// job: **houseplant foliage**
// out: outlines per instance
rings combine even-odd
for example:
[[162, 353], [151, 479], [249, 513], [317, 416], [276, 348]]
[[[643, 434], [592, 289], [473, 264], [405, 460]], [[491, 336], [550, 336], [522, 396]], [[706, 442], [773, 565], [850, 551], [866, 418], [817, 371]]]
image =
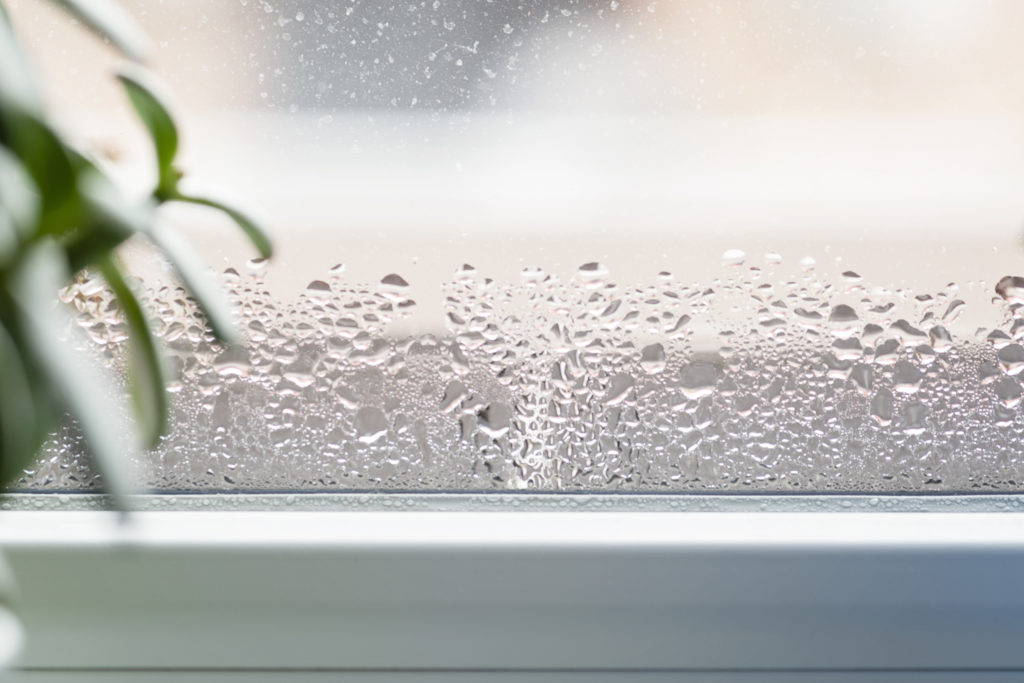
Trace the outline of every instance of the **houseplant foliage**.
[[6, 483], [23, 471], [61, 419], [69, 412], [76, 420], [109, 492], [116, 496], [121, 492], [124, 445], [104, 403], [96, 400], [97, 370], [75, 355], [73, 346], [60, 340], [67, 336], [66, 315], [54, 305], [57, 290], [83, 269], [91, 268], [103, 277], [120, 305], [129, 333], [127, 365], [137, 431], [142, 445], [153, 446], [167, 427], [168, 405], [158, 347], [137, 294], [117, 258], [116, 248], [129, 238], [144, 239], [167, 258], [202, 309], [216, 337], [230, 340], [233, 328], [227, 300], [213, 276], [184, 241], [157, 218], [158, 207], [169, 202], [189, 202], [225, 212], [243, 230], [264, 259], [270, 255], [270, 243], [263, 231], [245, 214], [214, 199], [184, 193], [178, 185], [182, 175], [176, 165], [178, 132], [159, 83], [142, 65], [147, 49], [147, 40], [128, 15], [105, 0], [60, 0], [60, 4], [129, 59], [117, 76], [153, 144], [157, 166], [155, 187], [145, 200], [128, 200], [86, 150], [76, 149], [47, 119], [39, 87], [16, 40], [11, 21], [0, 0], [0, 379], [0, 483]]
[[[75, 418], [107, 491], [122, 508], [127, 482], [123, 467], [126, 450], [154, 445], [167, 428], [168, 406], [159, 348], [137, 292], [117, 256], [117, 247], [129, 239], [146, 241], [167, 258], [204, 313], [215, 336], [229, 342], [233, 333], [227, 297], [187, 243], [158, 219], [158, 207], [169, 202], [187, 202], [222, 211], [240, 227], [264, 259], [270, 256], [271, 246], [264, 232], [245, 214], [210, 197], [188, 195], [178, 186], [182, 175], [177, 166], [178, 132], [159, 83], [143, 66], [149, 42], [130, 16], [109, 0], [56, 0], [60, 5], [126, 57], [126, 65], [116, 75], [152, 142], [157, 166], [154, 190], [142, 200], [127, 198], [87, 151], [75, 148], [46, 115], [41, 89], [16, 38], [10, 16], [0, 0], [0, 487], [12, 481], [31, 465], [45, 440], [68, 414]], [[136, 444], [125, 443], [120, 425], [102, 393], [106, 378], [67, 339], [74, 331], [66, 311], [57, 305], [57, 291], [85, 268], [102, 276], [117, 300], [128, 331], [127, 355], [128, 385], [135, 420]], [[0, 618], [5, 617], [0, 584]]]

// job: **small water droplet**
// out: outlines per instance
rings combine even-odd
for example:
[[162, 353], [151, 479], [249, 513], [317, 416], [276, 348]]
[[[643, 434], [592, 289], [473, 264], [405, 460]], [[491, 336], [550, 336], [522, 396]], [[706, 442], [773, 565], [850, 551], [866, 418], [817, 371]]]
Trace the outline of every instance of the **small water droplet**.
[[246, 266], [249, 271], [254, 274], [263, 274], [269, 264], [269, 259], [263, 258], [254, 258], [247, 261]]
[[595, 288], [599, 287], [603, 284], [609, 273], [608, 268], [597, 262], [590, 262], [581, 265], [577, 271], [577, 277], [584, 286], [590, 288]]

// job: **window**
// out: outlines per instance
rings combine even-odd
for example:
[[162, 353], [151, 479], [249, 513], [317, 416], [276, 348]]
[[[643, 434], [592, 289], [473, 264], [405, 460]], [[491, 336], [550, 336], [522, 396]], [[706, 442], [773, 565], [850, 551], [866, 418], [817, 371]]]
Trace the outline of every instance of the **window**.
[[[207, 215], [175, 213], [232, 289], [246, 342], [227, 348], [214, 344], [164, 266], [132, 252], [175, 369], [175, 427], [162, 446], [139, 463], [150, 489], [135, 527], [115, 530], [90, 493], [99, 489], [72, 427], [56, 435], [40, 468], [27, 472], [8, 508], [55, 507], [61, 512], [12, 511], [0, 535], [24, 584], [30, 637], [24, 680], [216, 675], [349, 674], [353, 680], [707, 680], [1010, 680], [1024, 670], [1018, 651], [1021, 539], [1016, 516], [990, 513], [1020, 508], [1024, 346], [1021, 220], [1024, 215], [1024, 61], [1017, 58], [1024, 7], [1012, 2], [732, 3], [632, 0], [155, 2], [128, 2], [161, 47], [155, 65], [180, 100], [191, 180], [219, 185], [260, 207], [281, 248], [274, 263], [247, 261], [240, 244]], [[46, 7], [22, 0], [10, 4], [41, 64], [56, 77], [54, 101], [78, 135], [99, 144], [132, 185], [147, 167], [143, 142], [100, 73], [111, 56]], [[104, 358], [116, 370], [121, 330], [98, 283], [84, 280], [63, 292]]]
[[[1020, 71], [1010, 59], [1020, 12], [1014, 4], [920, 6], [907, 0], [874, 7], [786, 4], [730, 8], [713, 3], [534, 2], [513, 6], [438, 1], [426, 4], [243, 2], [217, 6], [134, 4], [162, 48], [157, 65], [182, 99], [192, 169], [262, 203], [282, 247], [279, 263], [254, 265], [191, 214], [175, 218], [195, 227], [237, 298], [247, 342], [236, 348], [212, 347], [182, 296], [154, 264], [140, 264], [178, 372], [176, 430], [149, 460], [151, 488], [169, 491], [424, 491], [971, 492], [1018, 490], [1022, 349], [1017, 319], [1024, 283], [1018, 277], [1021, 206]], [[105, 53], [58, 19], [29, 4], [19, 9], [43, 61], [61, 77], [56, 96], [84, 136], [101, 141], [131, 171], [141, 157], [131, 128], [118, 129], [115, 101], [95, 72]], [[95, 486], [73, 432], [55, 440], [48, 463], [24, 479], [30, 490], [88, 490]], [[66, 293], [95, 340], [115, 358], [120, 329], [92, 282]]]

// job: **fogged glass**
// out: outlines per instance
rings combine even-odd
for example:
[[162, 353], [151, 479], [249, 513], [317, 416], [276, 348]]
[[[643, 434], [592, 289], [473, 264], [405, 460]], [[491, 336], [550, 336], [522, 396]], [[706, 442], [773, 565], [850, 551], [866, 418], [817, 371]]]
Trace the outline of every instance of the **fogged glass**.
[[[241, 244], [208, 214], [168, 213], [198, 241], [236, 299], [244, 343], [226, 348], [214, 342], [164, 265], [128, 248], [173, 365], [174, 428], [158, 449], [141, 457], [150, 487], [161, 490], [454, 490], [818, 492], [1018, 491], [1022, 488], [1024, 274], [1024, 64], [1019, 43], [1024, 7], [1014, 2], [762, 3], [587, 1], [268, 2], [139, 2], [129, 4], [159, 45], [156, 66], [178, 96], [192, 181], [217, 184], [258, 208], [275, 235], [280, 254], [272, 263], [252, 262]], [[109, 157], [128, 187], [145, 188], [148, 152], [104, 74], [111, 56], [43, 6], [21, 0], [13, 12], [53, 87], [54, 108], [71, 131]], [[62, 293], [103, 361], [120, 371], [125, 330], [101, 281], [84, 277]], [[21, 486], [39, 491], [96, 488], [73, 425], [66, 426]]]

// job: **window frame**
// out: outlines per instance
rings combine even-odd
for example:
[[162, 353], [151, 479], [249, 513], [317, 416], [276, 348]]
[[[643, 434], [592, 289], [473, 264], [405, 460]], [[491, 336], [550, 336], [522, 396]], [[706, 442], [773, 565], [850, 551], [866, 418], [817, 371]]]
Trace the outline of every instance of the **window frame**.
[[235, 671], [349, 674], [357, 681], [416, 680], [416, 675], [460, 674], [471, 680], [576, 680], [583, 674], [626, 680], [641, 673], [658, 681], [717, 675], [724, 681], [799, 674], [830, 681], [867, 671], [905, 681], [929, 672], [965, 681], [1024, 674], [1024, 589], [1024, 518], [1009, 513], [669, 512], [467, 511], [172, 511], [135, 513], [123, 524], [114, 512], [10, 511], [0, 517], [0, 542], [20, 582], [20, 608], [29, 638], [21, 665], [32, 682], [48, 671], [54, 676], [103, 672], [145, 675], [215, 676]]

